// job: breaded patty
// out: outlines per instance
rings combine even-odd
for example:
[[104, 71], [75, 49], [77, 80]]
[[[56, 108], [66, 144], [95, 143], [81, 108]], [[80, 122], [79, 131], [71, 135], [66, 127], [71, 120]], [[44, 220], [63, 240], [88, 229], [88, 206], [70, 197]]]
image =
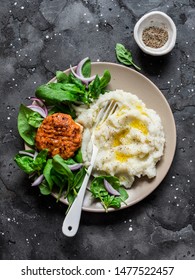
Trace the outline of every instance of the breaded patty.
[[81, 146], [82, 137], [82, 133], [83, 127], [75, 122], [70, 115], [65, 114], [61, 113], [56, 113], [46, 117], [39, 128], [38, 128], [35, 140], [36, 142], [36, 146], [38, 150], [48, 149], [49, 155], [52, 157], [58, 154], [65, 159], [71, 158], [79, 147]]

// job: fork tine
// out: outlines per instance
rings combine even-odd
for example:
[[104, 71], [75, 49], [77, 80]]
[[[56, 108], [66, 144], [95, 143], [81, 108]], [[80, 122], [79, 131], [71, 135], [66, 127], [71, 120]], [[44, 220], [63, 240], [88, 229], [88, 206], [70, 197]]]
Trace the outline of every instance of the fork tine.
[[103, 115], [100, 119], [98, 124], [101, 124], [110, 116], [108, 115], [112, 115], [115, 111], [118, 106], [118, 105], [113, 99], [112, 101], [107, 103], [107, 105], [106, 105], [104, 110]]

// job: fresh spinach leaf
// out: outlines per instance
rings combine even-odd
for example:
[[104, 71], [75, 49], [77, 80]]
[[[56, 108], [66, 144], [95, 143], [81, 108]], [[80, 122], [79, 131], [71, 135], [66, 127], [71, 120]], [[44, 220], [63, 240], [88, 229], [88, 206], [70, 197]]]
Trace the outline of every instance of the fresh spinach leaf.
[[82, 163], [83, 161], [81, 149], [80, 147], [76, 152], [74, 158], [73, 159], [78, 163]]
[[73, 174], [69, 167], [68, 166], [66, 162], [61, 156], [57, 154], [53, 158], [53, 166], [56, 171], [61, 174], [68, 178], [72, 183], [73, 179]]
[[[107, 211], [109, 207], [120, 208], [121, 206], [121, 202], [125, 202], [125, 201], [128, 197], [128, 195], [126, 191], [123, 187], [120, 186], [120, 182], [118, 178], [114, 176], [97, 176], [92, 182], [90, 188], [90, 190], [94, 198], [99, 199], [101, 202], [106, 211]], [[114, 196], [109, 194], [105, 188], [104, 183], [104, 179], [106, 179], [112, 186], [114, 188], [119, 191], [120, 195], [121, 196]]]
[[70, 84], [74, 84], [75, 85], [83, 91], [85, 91], [85, 86], [80, 79], [76, 78], [71, 72], [68, 77], [68, 83]]
[[77, 85], [68, 83], [65, 84], [61, 83], [51, 83], [49, 84], [43, 85], [37, 88], [35, 93], [36, 97], [37, 97], [44, 100], [47, 104], [48, 105], [54, 105], [58, 104], [62, 102], [82, 102], [88, 104], [87, 92], [83, 89], [79, 88]]
[[52, 159], [48, 159], [44, 168], [43, 173], [44, 177], [47, 182], [50, 192], [52, 191], [53, 185], [54, 183], [51, 176], [51, 169], [53, 168]]
[[43, 180], [41, 184], [40, 183], [39, 187], [41, 194], [46, 195], [52, 194], [51, 193], [51, 189], [47, 181], [45, 180]]
[[37, 112], [32, 111], [32, 112], [31, 114], [27, 116], [27, 120], [29, 124], [30, 125], [35, 128], [38, 128], [41, 124], [43, 121], [43, 117], [41, 117], [41, 115]]
[[63, 72], [61, 71], [57, 71], [56, 74], [56, 78], [58, 83], [67, 83], [69, 79], [67, 75]]
[[54, 85], [55, 84], [51, 84], [41, 85], [41, 86], [37, 88], [35, 93], [36, 97], [45, 100], [48, 106], [49, 105], [54, 105], [58, 104], [62, 102], [71, 101], [69, 102], [74, 102], [78, 100], [78, 97], [73, 93], [65, 90], [61, 88], [62, 83], [57, 83]]
[[44, 168], [46, 164], [47, 160], [48, 152], [49, 151], [45, 149], [45, 150], [40, 151], [34, 160], [32, 164], [34, 169], [34, 171], [40, 171], [40, 174], [41, 172]]
[[81, 186], [83, 181], [86, 174], [86, 170], [85, 167], [83, 167], [75, 174], [73, 183], [72, 188], [76, 190], [76, 192], [77, 194]]
[[[33, 111], [29, 108], [22, 104], [20, 106], [18, 117], [18, 130], [20, 135], [25, 142], [30, 146], [34, 146], [35, 141], [35, 137], [37, 129], [36, 127], [38, 127], [43, 119], [41, 118], [39, 113]], [[30, 124], [29, 122], [30, 119]]]
[[99, 95], [104, 93], [105, 91], [106, 86], [107, 86], [111, 79], [111, 76], [109, 71], [107, 70], [105, 70], [103, 76], [100, 78], [97, 74], [94, 80], [89, 84], [89, 94], [90, 98], [95, 99], [96, 99], [100, 96]]
[[66, 179], [68, 183], [67, 190], [65, 196], [66, 198], [68, 194], [69, 193], [73, 183], [74, 177], [74, 176], [72, 172], [68, 166], [63, 158], [59, 155], [55, 155], [53, 158], [53, 167], [55, 171], [64, 176]]
[[14, 157], [14, 159], [15, 161], [20, 168], [21, 169], [25, 172], [25, 173], [30, 174], [34, 172], [34, 169], [32, 164], [33, 162], [33, 158], [29, 156], [18, 154]]
[[75, 174], [73, 183], [71, 188], [67, 196], [68, 201], [69, 205], [67, 210], [66, 213], [68, 212], [78, 193], [83, 182], [84, 178], [86, 174], [86, 171], [84, 167], [82, 168], [78, 171]]
[[126, 65], [129, 66], [133, 65], [137, 70], [141, 70], [141, 68], [136, 65], [133, 61], [132, 55], [130, 51], [125, 48], [123, 44], [117, 43], [116, 46], [115, 51], [116, 49], [116, 54], [117, 58], [121, 63]]
[[89, 85], [89, 97], [92, 99], [97, 99], [101, 93], [100, 80], [99, 76], [97, 74], [95, 78]]
[[39, 172], [37, 173], [41, 174], [46, 164], [47, 160], [47, 150], [42, 150], [37, 156], [35, 159], [29, 156], [21, 154], [17, 154], [14, 159], [17, 164], [25, 173], [30, 174], [34, 172]]
[[82, 68], [82, 73], [84, 77], [90, 77], [91, 75], [91, 62], [89, 58], [84, 64]]
[[100, 85], [101, 91], [103, 91], [109, 83], [111, 79], [111, 75], [109, 71], [110, 70], [105, 70], [102, 77], [100, 79]]

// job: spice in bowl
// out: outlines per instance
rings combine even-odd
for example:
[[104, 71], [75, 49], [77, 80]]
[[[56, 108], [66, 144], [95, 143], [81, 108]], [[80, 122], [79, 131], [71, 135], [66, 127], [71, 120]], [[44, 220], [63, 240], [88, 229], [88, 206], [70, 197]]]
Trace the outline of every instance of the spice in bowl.
[[149, 27], [144, 29], [142, 35], [142, 39], [145, 45], [152, 48], [159, 48], [163, 47], [168, 40], [168, 32], [164, 29], [159, 27], [151, 26]]

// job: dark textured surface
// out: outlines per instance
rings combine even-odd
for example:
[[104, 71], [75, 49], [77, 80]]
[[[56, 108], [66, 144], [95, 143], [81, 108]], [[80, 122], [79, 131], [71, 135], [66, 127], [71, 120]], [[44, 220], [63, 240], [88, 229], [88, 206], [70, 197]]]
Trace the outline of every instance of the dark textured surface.
[[[193, 0], [172, 1], [102, 0], [81, 1], [63, 0], [33, 0], [22, 1], [0, 0], [0, 86], [1, 90], [0, 117], [1, 134], [0, 161], [0, 259], [195, 259], [195, 215], [194, 144], [195, 102], [194, 91], [195, 69], [195, 4]], [[109, 214], [95, 214], [83, 212], [79, 231], [76, 237], [69, 239], [62, 235], [61, 227], [66, 207], [60, 203], [56, 203], [54, 198], [41, 196], [36, 188], [31, 188], [29, 179], [13, 162], [14, 155], [24, 146], [17, 132], [17, 114], [20, 103], [24, 102], [28, 96], [34, 95], [34, 91], [37, 86], [47, 81], [54, 76], [56, 70], [62, 70], [68, 68], [70, 63], [74, 65], [81, 59], [89, 55], [92, 61], [107, 61], [116, 62], [114, 47], [117, 42], [121, 42], [132, 51], [135, 62], [142, 67], [141, 73], [145, 75], [159, 87], [169, 102], [174, 115], [177, 131], [177, 148], [173, 163], [166, 177], [157, 189], [149, 196], [141, 202], [127, 209]], [[176, 46], [169, 55], [159, 58], [154, 58], [144, 55], [138, 48], [132, 36], [133, 27], [138, 19], [145, 13], [153, 10], [161, 10], [171, 16], [176, 24], [178, 33]]]

